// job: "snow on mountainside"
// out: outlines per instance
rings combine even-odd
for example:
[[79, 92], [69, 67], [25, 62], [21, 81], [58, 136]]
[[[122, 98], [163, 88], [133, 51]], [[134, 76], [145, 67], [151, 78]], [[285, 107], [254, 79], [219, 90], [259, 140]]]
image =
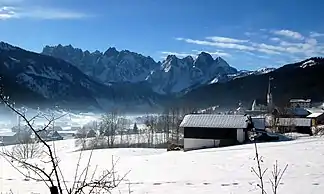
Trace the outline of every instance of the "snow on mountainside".
[[44, 48], [42, 53], [48, 55], [62, 59], [78, 67], [82, 71], [86, 74], [95, 78], [106, 84], [113, 82], [129, 82], [134, 83], [139, 82], [144, 80], [151, 71], [158, 67], [158, 63], [157, 63], [150, 57], [146, 57], [136, 53], [125, 50], [119, 52], [114, 47], [110, 48], [103, 53], [98, 51], [93, 52], [85, 51], [83, 52], [81, 49], [75, 48], [70, 45], [66, 46], [59, 45], [54, 47], [48, 46]]
[[306, 61], [301, 65], [299, 66], [302, 68], [310, 67], [317, 64], [314, 60], [310, 60]]
[[214, 60], [208, 53], [202, 52], [195, 60], [190, 56], [180, 59], [175, 56], [169, 56], [162, 62], [156, 62], [150, 57], [146, 57], [142, 55], [132, 52], [126, 50], [118, 51], [114, 48], [110, 48], [104, 53], [97, 51], [93, 52], [85, 51], [75, 48], [70, 45], [66, 46], [59, 45], [57, 46], [46, 46], [41, 53], [62, 59], [73, 64], [83, 71], [87, 75], [92, 76], [97, 80], [99, 80], [106, 84], [110, 84], [113, 82], [132, 82], [130, 83], [146, 82], [151, 85], [154, 91], [161, 94], [166, 94], [175, 93], [190, 88], [198, 87], [207, 84], [212, 80], [223, 80], [225, 75], [237, 73], [236, 69], [228, 65], [226, 61], [219, 57]]
[[229, 79], [235, 79], [251, 75], [257, 75], [266, 74], [271, 72], [277, 69], [275, 68], [263, 68], [253, 71], [242, 70], [235, 74], [228, 75]]
[[0, 67], [1, 85], [2, 83], [9, 96], [15, 95], [19, 97], [23, 100], [27, 95], [26, 91], [31, 95], [35, 95], [43, 99], [46, 103], [51, 105], [55, 104], [73, 106], [77, 108], [93, 107], [100, 108], [115, 106], [131, 107], [137, 105], [141, 105], [149, 107], [154, 104], [158, 97], [154, 92], [149, 90], [145, 85], [141, 84], [141, 90], [132, 91], [127, 84], [115, 86], [108, 86], [94, 80], [73, 65], [63, 60], [56, 58], [31, 52], [0, 42]]
[[[41, 96], [49, 102], [70, 101], [71, 99], [80, 100], [84, 100], [89, 104], [87, 105], [97, 106], [97, 104], [94, 96], [98, 93], [99, 89], [107, 87], [92, 80], [71, 64], [69, 64], [62, 60], [26, 51], [17, 47], [14, 47], [5, 43], [1, 43], [0, 52], [0, 61], [1, 77], [7, 80], [11, 80], [11, 83], [15, 83]], [[6, 83], [3, 87], [9, 87]]]
[[166, 60], [162, 61], [161, 69], [152, 73], [147, 79], [153, 86], [154, 90], [159, 93], [175, 93], [191, 88], [198, 87], [202, 85], [208, 84], [211, 80], [220, 79], [228, 74], [232, 74], [238, 71], [234, 68], [229, 66], [226, 61], [219, 57], [214, 60], [209, 53], [201, 52], [195, 60], [190, 56], [180, 59], [173, 55], [169, 55]]

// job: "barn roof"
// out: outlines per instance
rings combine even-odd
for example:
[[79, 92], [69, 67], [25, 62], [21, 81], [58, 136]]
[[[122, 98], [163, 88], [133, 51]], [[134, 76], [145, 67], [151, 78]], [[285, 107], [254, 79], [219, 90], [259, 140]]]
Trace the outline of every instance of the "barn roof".
[[324, 111], [323, 109], [319, 108], [306, 108], [307, 111], [312, 114], [313, 113], [323, 113]]
[[290, 99], [290, 102], [293, 103], [307, 103], [311, 102], [311, 99]]
[[226, 115], [206, 114], [193, 114], [189, 115], [186, 115], [180, 125], [180, 127], [190, 127], [209, 128], [246, 128], [247, 126], [247, 117], [243, 115]]

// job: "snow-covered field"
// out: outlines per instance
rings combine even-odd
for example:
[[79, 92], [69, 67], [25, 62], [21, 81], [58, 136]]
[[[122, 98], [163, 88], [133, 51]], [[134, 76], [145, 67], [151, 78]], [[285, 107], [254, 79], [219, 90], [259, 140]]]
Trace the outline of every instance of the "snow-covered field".
[[[130, 182], [130, 187], [133, 194], [143, 194], [148, 193], [158, 194], [173, 193], [177, 194], [200, 193], [235, 193], [239, 194], [250, 193], [260, 193], [256, 185], [258, 180], [251, 171], [251, 167], [255, 166], [253, 145], [250, 144], [236, 146], [201, 150], [186, 152], [166, 152], [165, 150], [151, 149], [115, 149], [95, 150], [93, 154], [92, 167], [99, 164], [99, 169], [109, 169], [112, 155], [116, 158], [120, 158], [117, 167], [117, 171], [122, 175], [131, 170], [127, 177]], [[282, 168], [285, 164], [289, 164], [288, 170], [283, 178], [283, 184], [279, 186], [280, 193], [303, 194], [307, 193], [318, 194], [322, 194], [324, 190], [324, 138], [318, 137], [304, 137], [293, 141], [266, 143], [258, 144], [260, 153], [264, 158], [264, 167], [268, 167], [269, 171], [266, 177], [270, 177], [270, 171], [276, 158]], [[46, 187], [42, 182], [28, 181], [24, 181], [24, 177], [17, 172], [2, 158], [0, 158], [0, 191], [3, 193], [9, 192], [10, 188], [15, 194], [21, 193], [25, 194], [32, 193], [49, 193]], [[64, 175], [68, 181], [72, 181], [79, 154], [78, 152], [73, 152], [75, 149], [73, 140], [56, 141], [57, 154], [61, 160], [61, 167]], [[129, 186], [125, 183], [120, 185], [119, 190], [123, 193], [127, 193]], [[266, 178], [266, 187], [269, 193], [271, 193], [268, 178]], [[91, 151], [83, 152], [85, 160]]]

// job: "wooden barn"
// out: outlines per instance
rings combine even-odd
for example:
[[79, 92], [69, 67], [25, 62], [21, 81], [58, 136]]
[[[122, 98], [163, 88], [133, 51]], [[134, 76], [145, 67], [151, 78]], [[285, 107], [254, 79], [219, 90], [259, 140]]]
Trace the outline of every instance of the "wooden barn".
[[237, 144], [242, 143], [246, 140], [247, 128], [247, 117], [243, 115], [227, 115], [205, 114], [194, 114], [190, 115], [186, 115], [180, 125], [184, 132], [184, 151], [192, 150], [196, 149], [216, 147], [222, 146], [233, 145]]

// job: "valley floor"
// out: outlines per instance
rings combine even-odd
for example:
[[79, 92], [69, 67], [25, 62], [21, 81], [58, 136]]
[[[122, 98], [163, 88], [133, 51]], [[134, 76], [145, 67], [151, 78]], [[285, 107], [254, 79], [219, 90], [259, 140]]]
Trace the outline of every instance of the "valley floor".
[[[258, 182], [256, 177], [251, 171], [251, 167], [256, 165], [256, 161], [253, 160], [254, 156], [254, 146], [250, 144], [230, 147], [209, 149], [186, 152], [167, 152], [163, 149], [116, 149], [94, 150], [91, 168], [98, 164], [100, 169], [109, 168], [111, 165], [111, 157], [119, 158], [117, 169], [118, 173], [122, 175], [131, 170], [126, 179], [130, 181], [130, 189], [133, 194], [157, 194], [174, 193], [178, 194], [197, 193], [227, 193], [229, 194], [260, 193], [256, 186]], [[268, 193], [271, 193], [270, 185], [268, 178], [271, 174], [270, 172], [276, 159], [282, 168], [287, 164], [289, 165], [279, 189], [279, 193], [303, 194], [307, 193], [320, 194], [324, 192], [324, 138], [320, 137], [304, 137], [297, 140], [284, 142], [264, 143], [258, 145], [260, 154], [264, 157], [264, 162], [263, 166], [269, 168], [266, 178], [266, 188]], [[12, 168], [9, 163], [0, 157], [0, 192], [5, 193], [11, 191], [16, 194], [21, 193], [49, 193], [45, 185], [41, 182], [29, 181], [25, 181], [23, 177]], [[64, 175], [68, 181], [72, 181], [73, 179], [79, 153], [74, 151], [74, 140], [64, 140], [56, 142], [57, 153], [62, 161], [61, 166]], [[121, 193], [128, 193], [128, 186], [127, 181], [118, 188]], [[83, 165], [87, 163], [86, 158], [90, 155], [90, 151], [83, 152], [85, 160]]]

